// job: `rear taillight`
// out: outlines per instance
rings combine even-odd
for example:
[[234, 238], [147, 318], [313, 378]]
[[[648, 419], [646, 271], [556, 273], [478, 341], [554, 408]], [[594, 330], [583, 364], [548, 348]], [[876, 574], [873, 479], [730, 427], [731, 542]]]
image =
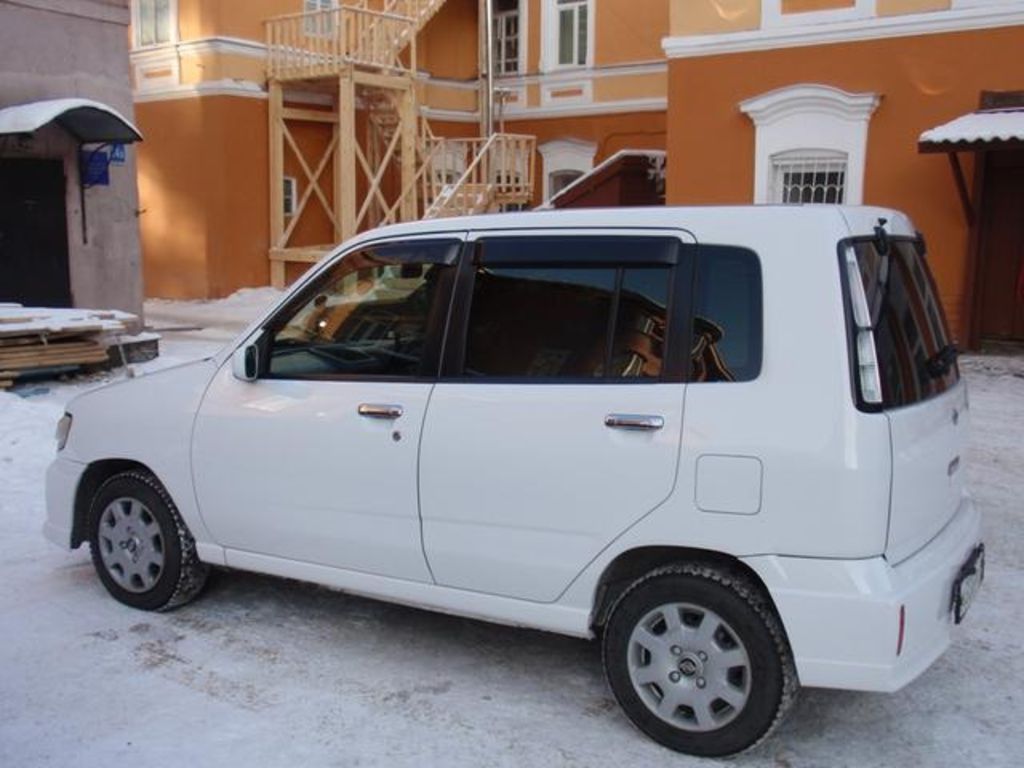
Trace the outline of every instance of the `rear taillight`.
[[856, 329], [855, 350], [858, 377], [861, 397], [865, 403], [876, 405], [882, 403], [881, 377], [877, 357], [870, 310], [854, 249], [850, 246], [846, 250], [846, 263], [851, 306]]
[[904, 643], [905, 636], [906, 616], [905, 605], [900, 606], [898, 621], [898, 638], [896, 652], [898, 657], [901, 654]]

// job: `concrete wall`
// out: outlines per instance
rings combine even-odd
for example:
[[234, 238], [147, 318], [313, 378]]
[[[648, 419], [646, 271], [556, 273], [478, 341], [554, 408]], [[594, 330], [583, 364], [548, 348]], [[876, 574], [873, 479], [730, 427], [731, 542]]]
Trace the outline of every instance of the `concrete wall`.
[[[134, 121], [128, 57], [129, 0], [0, 0], [0, 107], [51, 98], [78, 97], [104, 102]], [[77, 146], [70, 136], [54, 124], [29, 139], [0, 136], [0, 156], [62, 158], [68, 185], [67, 202], [69, 253], [72, 295], [75, 306], [122, 309], [141, 314], [143, 290], [139, 240], [135, 150], [129, 146], [125, 165], [110, 167], [110, 186], [88, 189], [85, 198], [88, 239], [82, 242], [82, 210], [78, 187]]]

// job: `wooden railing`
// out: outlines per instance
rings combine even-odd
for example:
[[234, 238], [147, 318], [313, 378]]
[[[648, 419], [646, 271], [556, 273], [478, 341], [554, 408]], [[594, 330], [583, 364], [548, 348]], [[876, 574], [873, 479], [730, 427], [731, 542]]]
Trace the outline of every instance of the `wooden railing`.
[[350, 7], [341, 7], [325, 10], [277, 17], [266, 22], [268, 77], [279, 80], [316, 78], [336, 75], [345, 67], [353, 64], [393, 71], [409, 72], [408, 64], [402, 60], [401, 54], [407, 44], [415, 45], [415, 23], [413, 19], [399, 15]]
[[433, 218], [480, 213], [493, 210], [503, 204], [526, 204], [532, 199], [533, 189], [535, 136], [499, 133], [486, 138], [457, 139], [431, 137], [425, 138], [427, 156], [424, 165], [422, 198], [424, 202], [424, 218]]
[[[415, 44], [417, 32], [433, 15], [445, 0], [356, 0], [341, 7], [279, 16], [266, 20], [267, 66], [268, 77], [280, 80], [308, 79], [333, 76], [350, 64], [389, 71], [408, 72], [415, 66]], [[402, 56], [406, 48], [410, 48], [409, 55]]]

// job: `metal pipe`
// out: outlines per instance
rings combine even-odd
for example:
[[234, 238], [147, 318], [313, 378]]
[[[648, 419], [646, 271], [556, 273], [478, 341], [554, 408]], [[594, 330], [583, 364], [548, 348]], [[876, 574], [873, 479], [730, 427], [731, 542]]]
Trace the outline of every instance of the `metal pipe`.
[[484, 136], [489, 137], [494, 131], [494, 20], [492, 0], [481, 0], [481, 16], [484, 26], [483, 34], [484, 54], [482, 58], [484, 70], [483, 84], [484, 88], [483, 111], [482, 119]]

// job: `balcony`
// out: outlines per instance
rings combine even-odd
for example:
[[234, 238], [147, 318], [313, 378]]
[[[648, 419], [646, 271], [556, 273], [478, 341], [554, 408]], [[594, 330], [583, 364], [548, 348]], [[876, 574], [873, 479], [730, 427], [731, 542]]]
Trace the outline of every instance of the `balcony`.
[[[351, 66], [397, 74], [411, 73], [415, 60], [415, 40], [419, 18], [389, 11], [375, 10], [360, 6], [343, 6], [337, 8], [279, 16], [266, 21], [267, 65], [268, 78], [280, 81], [317, 79], [336, 76]], [[416, 4], [391, 2], [383, 7], [416, 11]]]

